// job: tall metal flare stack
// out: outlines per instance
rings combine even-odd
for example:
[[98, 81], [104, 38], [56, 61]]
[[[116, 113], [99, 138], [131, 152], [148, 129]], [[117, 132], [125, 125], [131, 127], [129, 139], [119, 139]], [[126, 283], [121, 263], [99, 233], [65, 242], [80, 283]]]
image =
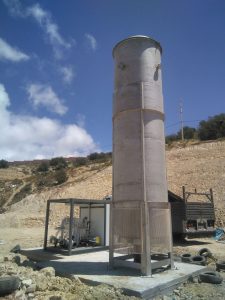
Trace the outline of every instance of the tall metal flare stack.
[[168, 201], [168, 195], [166, 174], [164, 120], [161, 69], [161, 47], [158, 42], [147, 36], [133, 36], [119, 42], [113, 49], [113, 56], [115, 63], [115, 78], [113, 104], [113, 196], [111, 214], [111, 228], [110, 261], [111, 266], [129, 266], [141, 269], [142, 274], [148, 275], [152, 273], [152, 269], [165, 265], [173, 266], [172, 255], [172, 238], [170, 209]]

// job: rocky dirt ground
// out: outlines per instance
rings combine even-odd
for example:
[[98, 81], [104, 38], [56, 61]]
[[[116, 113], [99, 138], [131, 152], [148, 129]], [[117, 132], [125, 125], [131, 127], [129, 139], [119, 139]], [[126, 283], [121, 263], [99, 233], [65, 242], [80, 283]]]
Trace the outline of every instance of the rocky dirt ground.
[[[7, 238], [7, 232], [5, 232], [6, 239], [4, 244], [0, 244], [0, 278], [7, 276], [16, 276], [20, 278], [20, 287], [16, 291], [9, 295], [1, 298], [7, 300], [25, 300], [29, 299], [42, 300], [53, 300], [104, 299], [138, 299], [124, 295], [122, 291], [105, 285], [100, 285], [96, 287], [90, 286], [83, 283], [77, 278], [63, 278], [55, 275], [55, 270], [50, 267], [40, 270], [36, 268], [36, 263], [31, 261], [26, 257], [20, 254], [9, 253], [8, 249], [13, 243], [7, 244], [7, 239], [10, 241], [9, 237]], [[225, 299], [225, 272], [219, 272], [223, 279], [222, 284], [214, 284], [201, 282], [199, 277], [190, 278], [188, 281], [178, 287], [168, 295], [157, 296], [154, 300], [198, 300]], [[225, 244], [219, 243], [212, 239], [200, 239], [196, 240], [186, 240], [182, 242], [174, 242], [174, 254], [178, 256], [183, 253], [190, 253], [195, 256], [199, 250], [206, 247], [213, 253], [213, 258], [208, 258], [207, 263], [210, 270], [215, 271], [215, 262], [219, 259], [224, 259], [225, 255]], [[10, 236], [15, 238], [15, 242], [20, 241], [22, 245], [27, 247], [38, 246], [42, 245], [42, 236], [37, 228], [25, 231], [20, 236], [17, 230]], [[3, 233], [0, 230], [0, 235]]]
[[50, 267], [39, 270], [36, 269], [35, 263], [28, 260], [25, 256], [18, 254], [9, 254], [5, 256], [0, 256], [0, 279], [6, 276], [17, 276], [20, 280], [20, 284], [18, 289], [9, 295], [0, 298], [11, 300], [9, 299], [24, 300], [28, 299], [47, 300], [79, 300], [86, 299], [84, 300], [97, 299], [135, 299], [135, 297], [126, 297], [120, 290], [104, 285], [100, 285], [96, 287], [88, 286], [83, 283], [77, 278], [68, 278], [55, 276], [55, 270]]

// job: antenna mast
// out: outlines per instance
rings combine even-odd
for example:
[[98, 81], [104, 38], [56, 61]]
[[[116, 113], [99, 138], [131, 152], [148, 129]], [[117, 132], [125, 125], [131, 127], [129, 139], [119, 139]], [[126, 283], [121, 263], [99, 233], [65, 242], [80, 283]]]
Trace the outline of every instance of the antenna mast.
[[180, 109], [180, 119], [181, 133], [181, 140], [184, 141], [184, 137], [183, 122], [183, 102], [181, 98], [179, 105]]

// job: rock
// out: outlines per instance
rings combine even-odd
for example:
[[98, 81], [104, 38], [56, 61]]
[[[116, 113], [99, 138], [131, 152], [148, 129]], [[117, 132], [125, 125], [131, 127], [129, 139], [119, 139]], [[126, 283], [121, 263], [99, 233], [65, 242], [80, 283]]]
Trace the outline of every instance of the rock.
[[14, 298], [16, 300], [26, 300], [26, 297], [23, 291], [24, 290], [20, 290], [16, 291]]
[[[85, 299], [88, 300], [92, 300], [93, 299], [93, 295], [91, 294], [87, 294], [86, 296], [85, 294]], [[100, 295], [97, 295], [98, 298]]]
[[36, 290], [39, 291], [44, 291], [48, 289], [48, 286], [47, 281], [44, 277], [43, 279], [43, 276], [38, 276], [36, 279]]
[[199, 282], [199, 277], [194, 277], [193, 279], [193, 283], [194, 283], [198, 284]]
[[197, 276], [191, 276], [189, 279], [190, 282], [195, 283], [199, 283], [199, 277]]
[[62, 296], [58, 295], [60, 296], [56, 295], [52, 295], [54, 296], [51, 296], [47, 299], [52, 300], [63, 300]]
[[79, 278], [78, 276], [74, 275], [72, 275], [70, 279], [77, 284], [82, 284], [82, 283]]
[[27, 296], [28, 300], [32, 299], [36, 296], [32, 293], [29, 293]]
[[2, 256], [0, 256], [0, 263], [3, 263], [4, 261], [4, 257]]
[[59, 284], [51, 284], [53, 285], [49, 286], [49, 290], [54, 291], [63, 291], [61, 290], [65, 291], [65, 287], [61, 287]]
[[21, 259], [19, 255], [15, 255], [12, 259], [12, 261], [16, 263], [18, 265], [20, 265], [21, 261]]
[[16, 267], [15, 269], [12, 265], [11, 267], [8, 267], [7, 270], [7, 275], [12, 275], [17, 274], [17, 272]]
[[36, 284], [32, 283], [34, 284], [32, 284], [26, 288], [26, 294], [33, 293], [36, 291]]
[[180, 294], [180, 293], [179, 289], [176, 289], [172, 292], [176, 295], [179, 296]]
[[22, 285], [24, 285], [26, 287], [30, 286], [32, 284], [32, 280], [30, 279], [25, 279], [22, 281]]
[[12, 261], [12, 257], [13, 259], [12, 255], [8, 255], [4, 257], [4, 262], [7, 262]]
[[41, 268], [40, 273], [42, 273], [46, 276], [51, 276], [49, 277], [53, 276], [54, 278], [55, 274], [55, 269], [52, 267], [47, 267], [42, 269]]
[[3, 265], [0, 265], [0, 276], [4, 274], [5, 273], [5, 269]]
[[36, 264], [32, 261], [25, 259], [22, 264], [22, 266], [27, 267], [25, 268], [29, 267], [33, 269], [36, 267]]

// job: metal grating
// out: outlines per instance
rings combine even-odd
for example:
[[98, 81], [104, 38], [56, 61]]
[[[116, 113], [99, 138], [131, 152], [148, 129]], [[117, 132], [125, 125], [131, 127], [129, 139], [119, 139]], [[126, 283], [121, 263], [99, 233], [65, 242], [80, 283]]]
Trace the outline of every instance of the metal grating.
[[128, 254], [137, 253], [141, 253], [141, 213], [139, 207], [114, 207], [112, 206], [114, 218], [113, 225], [113, 240], [114, 250], [119, 253]]
[[[129, 254], [141, 254], [143, 251], [143, 246], [141, 240], [142, 218], [141, 212], [141, 208], [137, 206], [135, 207], [115, 207], [115, 204], [112, 205], [113, 213], [113, 245], [114, 251], [118, 253]], [[172, 246], [172, 238], [171, 240], [172, 232], [171, 227], [170, 208], [169, 203], [161, 203], [147, 202], [148, 211], [149, 227], [150, 237], [149, 241], [150, 245], [151, 253], [167, 253], [171, 252]]]
[[171, 236], [172, 238], [171, 216], [169, 203], [155, 203], [149, 202], [148, 205], [149, 218], [150, 236], [150, 244], [151, 254], [156, 253], [167, 253], [171, 252], [172, 246], [172, 241]]

